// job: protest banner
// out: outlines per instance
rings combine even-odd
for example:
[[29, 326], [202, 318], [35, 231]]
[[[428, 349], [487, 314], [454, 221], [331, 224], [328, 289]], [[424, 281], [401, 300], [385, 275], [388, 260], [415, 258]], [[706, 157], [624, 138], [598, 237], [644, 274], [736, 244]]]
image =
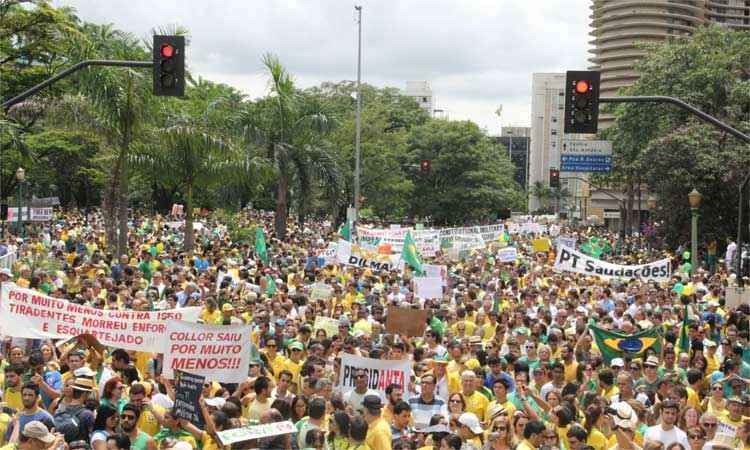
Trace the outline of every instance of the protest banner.
[[403, 270], [403, 262], [400, 258], [400, 255], [384, 255], [377, 252], [364, 249], [357, 245], [352, 245], [349, 241], [339, 240], [338, 244], [337, 257], [339, 263], [344, 265], [353, 266], [370, 269], [379, 272], [387, 272], [393, 270]]
[[174, 414], [177, 418], [186, 420], [199, 428], [204, 429], [204, 421], [199, 402], [200, 395], [202, 391], [206, 378], [202, 376], [191, 374], [183, 371], [175, 370], [175, 376], [176, 380], [175, 387]]
[[591, 276], [598, 276], [606, 278], [618, 278], [663, 281], [668, 281], [671, 274], [671, 260], [667, 258], [650, 263], [641, 265], [621, 265], [606, 262], [592, 257], [568, 247], [563, 246], [559, 246], [557, 250], [557, 254], [554, 267], [558, 270], [579, 273]]
[[409, 228], [398, 228], [380, 229], [364, 227], [357, 227], [357, 243], [362, 246], [368, 248], [378, 248], [383, 249], [388, 248], [389, 252], [400, 254], [402, 250], [405, 237], [407, 232], [411, 233], [416, 245], [418, 253], [425, 257], [433, 257], [440, 249], [440, 236], [437, 230], [416, 230]]
[[343, 353], [341, 359], [341, 366], [337, 388], [341, 392], [345, 393], [351, 391], [355, 386], [355, 375], [358, 370], [364, 370], [367, 375], [368, 384], [367, 387], [378, 392], [382, 398], [386, 398], [385, 393], [386, 388], [392, 383], [402, 386], [404, 390], [403, 394], [406, 399], [410, 396], [409, 385], [412, 362], [410, 359], [393, 360], [385, 360], [365, 358], [347, 353]]
[[328, 299], [333, 296], [334, 292], [332, 287], [324, 283], [316, 283], [311, 286], [310, 295], [310, 300]]
[[505, 263], [511, 263], [516, 261], [518, 255], [516, 247], [505, 247], [498, 250], [497, 254], [496, 254], [498, 261]]
[[574, 249], [576, 248], [577, 239], [574, 237], [559, 236], [556, 240], [556, 245], [560, 245]]
[[[21, 221], [49, 221], [53, 219], [53, 207], [31, 207], [29, 213], [29, 208], [25, 207], [21, 207]], [[7, 222], [11, 222], [18, 221], [18, 210], [17, 206], [12, 208], [8, 208]]]
[[251, 355], [250, 337], [251, 325], [212, 325], [192, 323], [176, 320], [168, 321], [162, 352], [164, 353], [163, 376], [168, 379], [173, 379], [175, 370], [187, 371], [193, 374], [204, 376], [211, 380], [227, 383], [240, 383], [247, 379], [248, 371]]
[[282, 422], [276, 422], [265, 424], [248, 426], [237, 428], [233, 428], [218, 432], [217, 435], [223, 446], [229, 446], [236, 443], [246, 441], [285, 434], [296, 433], [297, 429], [291, 421], [284, 421]]
[[0, 333], [12, 337], [36, 339], [66, 339], [85, 334], [91, 334], [104, 345], [129, 350], [151, 352], [162, 347], [164, 340], [168, 321], [172, 319], [196, 321], [202, 308], [196, 307], [158, 311], [105, 310], [77, 304], [45, 295], [37, 291], [22, 288], [5, 282], [2, 287], [0, 298]]
[[425, 299], [441, 299], [443, 295], [442, 287], [444, 286], [442, 277], [417, 277], [413, 279], [415, 296]]
[[428, 311], [418, 309], [389, 307], [386, 322], [386, 332], [394, 334], [399, 334], [409, 336], [422, 336], [427, 326], [426, 322], [428, 315]]
[[321, 316], [316, 316], [315, 321], [313, 327], [313, 333], [320, 329], [324, 330], [326, 332], [326, 336], [329, 338], [338, 334], [339, 321], [335, 319], [327, 317]]

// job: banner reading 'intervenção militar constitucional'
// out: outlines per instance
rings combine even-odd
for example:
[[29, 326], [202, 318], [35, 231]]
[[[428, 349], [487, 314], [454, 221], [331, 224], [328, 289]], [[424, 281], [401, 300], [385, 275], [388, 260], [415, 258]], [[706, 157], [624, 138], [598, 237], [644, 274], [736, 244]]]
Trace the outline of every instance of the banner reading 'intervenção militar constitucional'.
[[666, 281], [670, 278], [671, 272], [671, 260], [667, 258], [650, 263], [641, 265], [622, 265], [610, 263], [594, 258], [568, 247], [560, 245], [557, 249], [557, 256], [555, 262], [555, 269], [565, 271], [579, 273], [590, 276], [597, 276], [609, 278], [639, 279], [643, 280]]
[[80, 305], [56, 298], [28, 289], [21, 288], [10, 283], [3, 283], [0, 299], [0, 333], [8, 336], [37, 339], [66, 339], [87, 333], [93, 335], [104, 345], [128, 350], [152, 352], [161, 348], [164, 340], [168, 321], [172, 319], [196, 321], [200, 312], [200, 307], [185, 308], [174, 310], [154, 311], [106, 310]]

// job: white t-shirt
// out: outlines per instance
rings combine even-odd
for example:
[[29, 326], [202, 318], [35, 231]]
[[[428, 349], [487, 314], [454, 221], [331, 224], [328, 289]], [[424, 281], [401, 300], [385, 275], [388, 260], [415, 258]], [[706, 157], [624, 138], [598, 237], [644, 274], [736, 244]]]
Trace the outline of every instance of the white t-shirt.
[[659, 424], [648, 428], [644, 436], [644, 440], [651, 440], [661, 442], [666, 447], [675, 442], [680, 444], [687, 449], [691, 448], [687, 438], [687, 434], [676, 426], [668, 431], [663, 430], [661, 423]]
[[372, 395], [380, 396], [382, 401], [382, 397], [379, 392], [368, 388], [366, 392], [362, 394], [357, 393], [355, 389], [353, 389], [344, 396], [344, 400], [347, 405], [350, 405], [355, 412], [360, 412], [360, 413], [364, 411], [363, 401], [365, 396]]

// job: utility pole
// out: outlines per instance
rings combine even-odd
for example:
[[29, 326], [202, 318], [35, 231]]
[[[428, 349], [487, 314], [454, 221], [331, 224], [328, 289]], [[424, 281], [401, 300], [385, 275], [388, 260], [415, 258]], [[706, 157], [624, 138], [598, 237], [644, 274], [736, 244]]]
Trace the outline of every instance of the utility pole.
[[353, 206], [354, 210], [354, 221], [358, 221], [359, 214], [360, 192], [361, 153], [361, 64], [361, 60], [362, 16], [362, 6], [355, 6], [355, 10], [357, 11], [358, 35], [357, 68], [356, 101], [357, 100], [356, 106], [355, 157], [354, 192]]

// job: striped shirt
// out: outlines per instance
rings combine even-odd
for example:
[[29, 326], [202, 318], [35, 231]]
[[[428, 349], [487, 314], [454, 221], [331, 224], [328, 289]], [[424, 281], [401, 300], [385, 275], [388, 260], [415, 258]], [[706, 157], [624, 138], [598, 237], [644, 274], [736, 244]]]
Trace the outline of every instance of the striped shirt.
[[432, 416], [438, 414], [443, 415], [447, 420], [448, 416], [447, 404], [441, 398], [435, 397], [429, 402], [425, 400], [420, 396], [410, 398], [408, 402], [411, 408], [412, 415], [416, 429], [426, 428], [429, 424], [430, 420]]

